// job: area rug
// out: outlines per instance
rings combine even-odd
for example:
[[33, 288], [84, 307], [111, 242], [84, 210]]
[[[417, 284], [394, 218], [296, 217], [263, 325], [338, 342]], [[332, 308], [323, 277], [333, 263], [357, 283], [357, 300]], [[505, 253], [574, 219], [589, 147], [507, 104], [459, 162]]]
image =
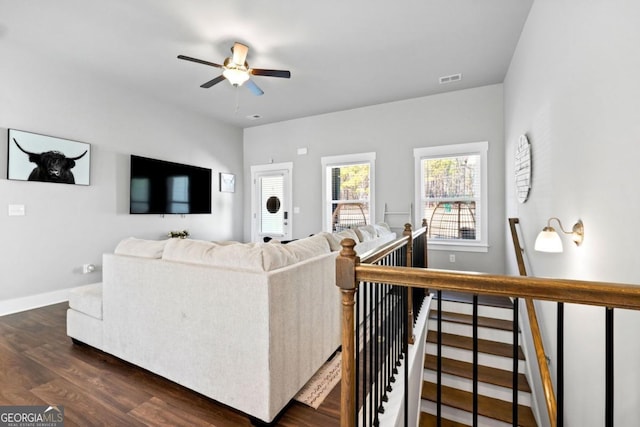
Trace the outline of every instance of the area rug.
[[341, 353], [338, 352], [320, 368], [293, 399], [313, 408], [317, 409], [327, 396], [339, 382], [341, 378]]

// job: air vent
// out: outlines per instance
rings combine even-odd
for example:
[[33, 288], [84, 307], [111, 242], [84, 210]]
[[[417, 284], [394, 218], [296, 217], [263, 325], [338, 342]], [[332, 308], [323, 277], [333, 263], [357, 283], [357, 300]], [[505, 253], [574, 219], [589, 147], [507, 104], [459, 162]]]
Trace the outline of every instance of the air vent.
[[455, 74], [447, 76], [443, 76], [439, 78], [439, 83], [441, 84], [445, 84], [454, 82], [459, 81], [462, 79], [462, 73], [457, 73], [459, 74]]

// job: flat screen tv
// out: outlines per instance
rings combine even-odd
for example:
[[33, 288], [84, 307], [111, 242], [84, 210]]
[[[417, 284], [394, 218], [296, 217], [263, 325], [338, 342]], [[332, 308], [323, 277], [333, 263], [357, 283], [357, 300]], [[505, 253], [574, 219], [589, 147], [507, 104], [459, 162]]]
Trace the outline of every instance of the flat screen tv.
[[130, 204], [130, 214], [211, 214], [212, 183], [212, 173], [211, 169], [147, 158], [134, 155], [131, 155]]

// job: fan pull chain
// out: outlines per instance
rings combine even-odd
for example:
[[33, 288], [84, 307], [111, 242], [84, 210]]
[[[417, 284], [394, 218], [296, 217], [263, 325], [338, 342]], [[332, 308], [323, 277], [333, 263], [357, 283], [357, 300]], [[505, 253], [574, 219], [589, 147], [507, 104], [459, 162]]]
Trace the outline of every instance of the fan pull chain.
[[237, 114], [238, 114], [239, 110], [239, 87], [237, 86], [235, 87], [236, 97], [236, 105], [234, 113]]

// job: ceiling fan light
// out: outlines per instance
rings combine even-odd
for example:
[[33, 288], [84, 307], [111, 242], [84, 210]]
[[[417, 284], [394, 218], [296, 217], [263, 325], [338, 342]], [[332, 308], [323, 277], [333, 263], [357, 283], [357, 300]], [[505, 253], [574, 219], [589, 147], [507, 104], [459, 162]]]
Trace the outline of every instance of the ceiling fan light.
[[226, 68], [222, 73], [225, 78], [234, 86], [240, 86], [249, 79], [249, 75], [247, 71], [233, 68]]

